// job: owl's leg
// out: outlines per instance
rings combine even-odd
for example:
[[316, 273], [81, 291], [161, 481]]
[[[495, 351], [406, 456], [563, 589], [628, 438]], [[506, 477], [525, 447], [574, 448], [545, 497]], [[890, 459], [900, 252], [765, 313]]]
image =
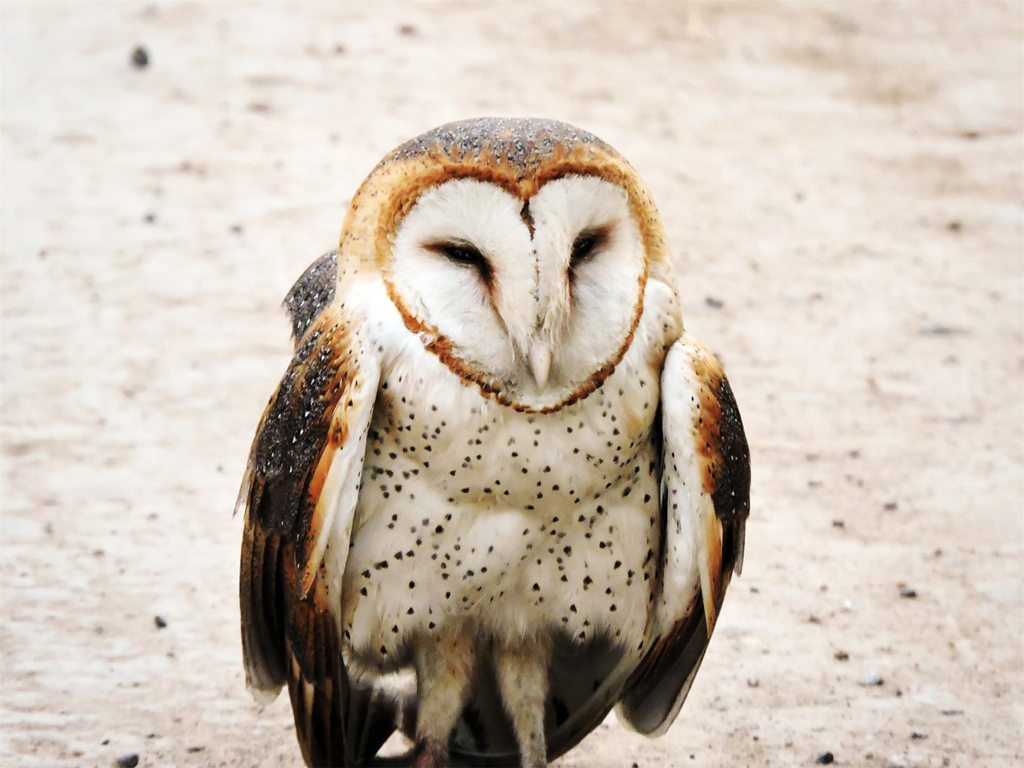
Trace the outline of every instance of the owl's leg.
[[495, 663], [499, 687], [506, 710], [512, 722], [518, 743], [523, 768], [544, 768], [547, 764], [547, 749], [544, 725], [545, 703], [548, 691], [548, 671], [551, 654], [551, 644], [548, 638], [538, 638], [511, 645], [495, 644]]
[[461, 636], [439, 636], [426, 639], [416, 651], [415, 661], [417, 676], [418, 704], [414, 768], [447, 768], [449, 761], [449, 741], [453, 730], [468, 700], [470, 679], [473, 663], [473, 643]]

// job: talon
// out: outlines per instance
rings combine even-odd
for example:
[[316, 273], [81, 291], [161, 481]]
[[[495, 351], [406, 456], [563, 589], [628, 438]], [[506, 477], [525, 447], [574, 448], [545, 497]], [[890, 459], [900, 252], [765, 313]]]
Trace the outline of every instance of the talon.
[[418, 742], [414, 751], [415, 759], [413, 763], [413, 768], [447, 768], [448, 764], [448, 753], [446, 748], [442, 745], [422, 740]]

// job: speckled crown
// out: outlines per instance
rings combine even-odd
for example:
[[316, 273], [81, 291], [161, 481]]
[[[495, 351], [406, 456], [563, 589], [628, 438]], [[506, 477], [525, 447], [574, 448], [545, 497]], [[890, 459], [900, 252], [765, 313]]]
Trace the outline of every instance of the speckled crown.
[[620, 156], [612, 147], [591, 133], [559, 121], [540, 118], [517, 118], [481, 117], [442, 125], [404, 143], [387, 156], [380, 164], [427, 155], [445, 154], [454, 159], [478, 161], [486, 159], [500, 163], [524, 176], [536, 171], [542, 164], [579, 146], [589, 146], [605, 154]]

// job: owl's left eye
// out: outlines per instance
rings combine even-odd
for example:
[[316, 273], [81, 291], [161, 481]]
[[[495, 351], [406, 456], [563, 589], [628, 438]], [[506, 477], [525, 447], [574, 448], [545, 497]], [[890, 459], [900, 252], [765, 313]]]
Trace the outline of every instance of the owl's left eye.
[[425, 247], [430, 250], [442, 255], [455, 264], [475, 268], [483, 281], [490, 289], [492, 278], [491, 265], [481, 251], [471, 244], [464, 241], [444, 242], [431, 243]]
[[478, 267], [486, 265], [486, 259], [478, 249], [469, 243], [461, 242], [442, 242], [429, 245], [428, 248], [444, 256], [454, 263]]

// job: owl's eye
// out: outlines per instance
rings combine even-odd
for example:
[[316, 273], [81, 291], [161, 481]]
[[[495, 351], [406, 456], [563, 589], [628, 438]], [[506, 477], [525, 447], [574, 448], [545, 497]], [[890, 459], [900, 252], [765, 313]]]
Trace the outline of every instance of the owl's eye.
[[444, 256], [453, 262], [463, 265], [481, 267], [487, 264], [486, 259], [480, 251], [469, 243], [459, 242], [442, 242], [429, 245], [428, 248]]
[[455, 242], [441, 242], [429, 244], [427, 248], [445, 257], [450, 261], [459, 265], [476, 268], [482, 280], [490, 290], [492, 279], [492, 273], [491, 266], [486, 257], [473, 245], [464, 241]]
[[577, 236], [572, 246], [571, 255], [571, 262], [573, 266], [583, 262], [592, 256], [597, 250], [602, 245], [608, 240], [608, 230], [605, 226], [597, 229], [589, 229], [582, 232]]

